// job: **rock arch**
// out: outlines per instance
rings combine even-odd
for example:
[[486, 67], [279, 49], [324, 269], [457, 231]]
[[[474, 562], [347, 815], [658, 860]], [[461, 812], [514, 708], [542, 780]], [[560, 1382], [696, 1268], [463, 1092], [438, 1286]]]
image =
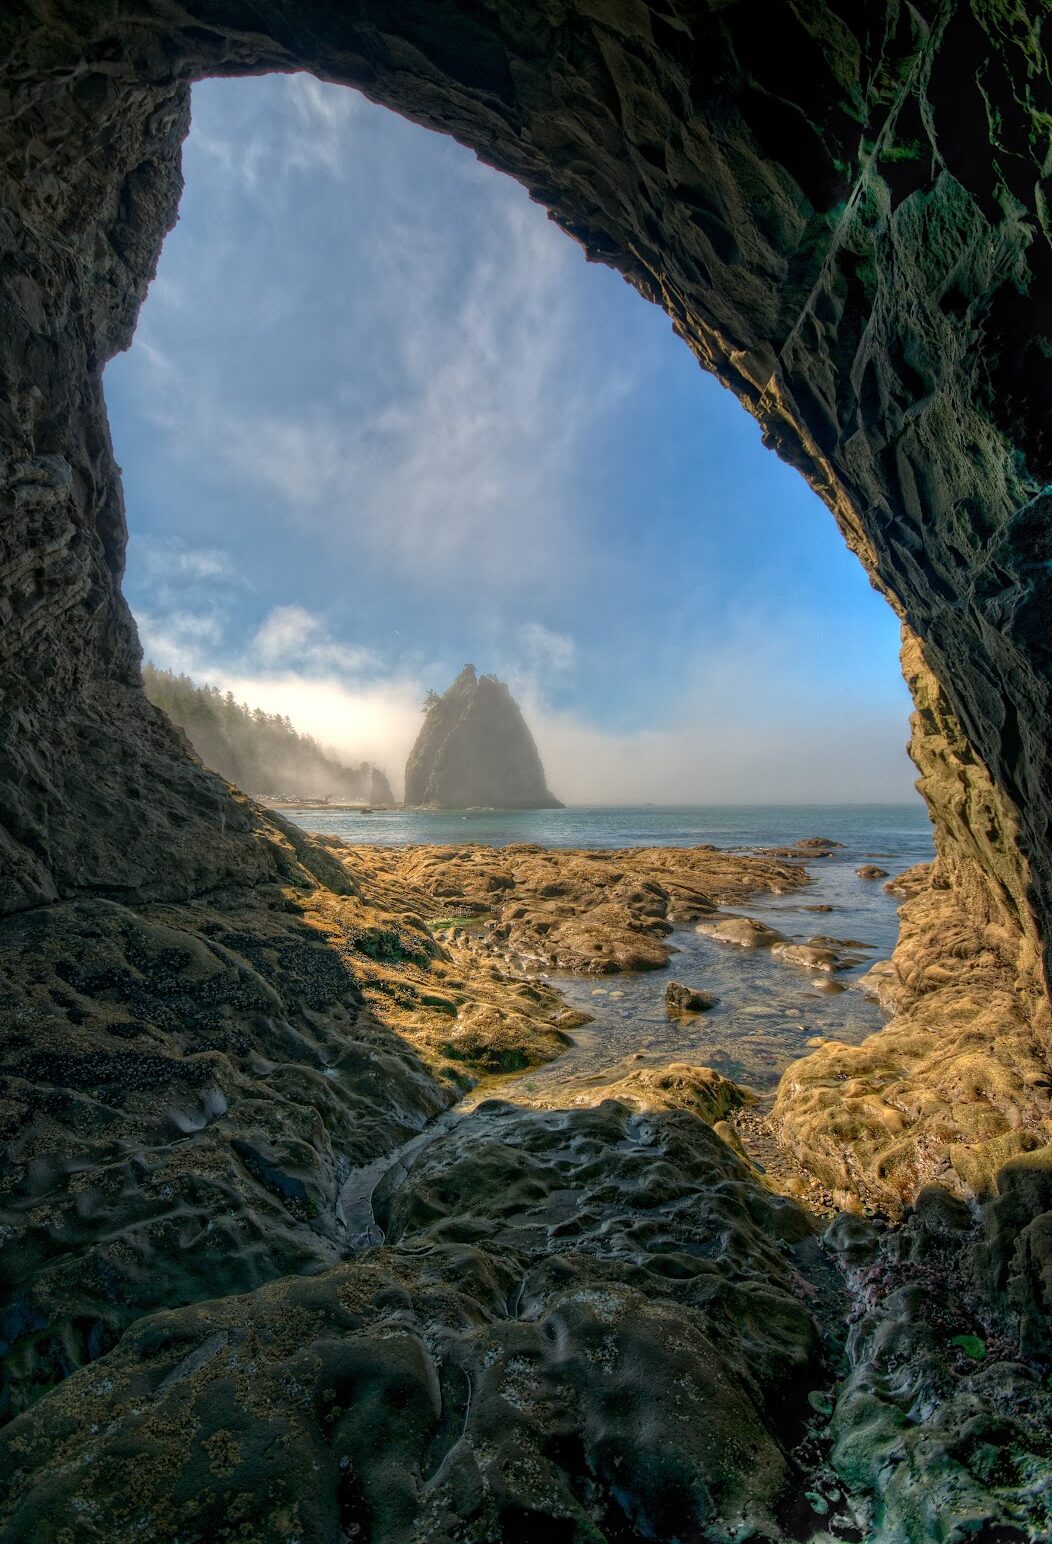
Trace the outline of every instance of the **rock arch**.
[[191, 766], [138, 693], [136, 637], [119, 590], [125, 525], [98, 377], [105, 360], [127, 345], [164, 235], [176, 216], [190, 81], [205, 75], [309, 68], [458, 139], [525, 184], [562, 228], [666, 310], [688, 345], [761, 422], [767, 441], [800, 469], [831, 507], [847, 539], [921, 645], [970, 762], [969, 779], [928, 777], [946, 862], [993, 913], [1011, 915], [1032, 952], [1052, 931], [1048, 616], [1052, 452], [1047, 20], [977, 0], [847, 7], [823, 0], [767, 4], [589, 3], [393, 6], [94, 4], [62, 17], [43, 0], [31, 0], [4, 18], [5, 319], [3, 422], [8, 449], [4, 546], [3, 899], [8, 911], [87, 891], [132, 897], [192, 895], [234, 868], [242, 877], [268, 871], [246, 811]]
[[[1049, 1148], [1018, 1164], [989, 1199], [997, 1167], [1048, 1139], [1048, 969], [1052, 936], [1052, 593], [1052, 238], [1049, 146], [1051, 14], [1004, 0], [428, 0], [296, 0], [21, 0], [0, 15], [0, 433], [4, 449], [0, 551], [0, 898], [11, 977], [0, 1111], [15, 1181], [0, 1203], [20, 1241], [10, 1268], [16, 1409], [126, 1334], [103, 1377], [51, 1395], [17, 1425], [16, 1528], [99, 1505], [121, 1538], [141, 1484], [180, 1536], [209, 1537], [225, 1473], [253, 1518], [271, 1493], [317, 1510], [319, 1538], [360, 1515], [357, 1491], [319, 1438], [241, 1467], [210, 1391], [248, 1335], [262, 1337], [276, 1412], [299, 1432], [303, 1369], [322, 1366], [325, 1409], [356, 1385], [348, 1347], [386, 1330], [391, 1303], [417, 1324], [493, 1322], [518, 1346], [500, 1268], [455, 1255], [457, 1307], [401, 1257], [313, 1277], [347, 1253], [335, 1216], [347, 1152], [383, 1156], [452, 1097], [428, 1073], [426, 1039], [407, 1047], [363, 1006], [361, 976], [434, 949], [418, 916], [371, 913], [352, 863], [267, 815], [201, 768], [141, 693], [136, 632], [120, 592], [126, 526], [100, 383], [104, 362], [128, 344], [164, 235], [176, 218], [191, 81], [206, 76], [308, 68], [460, 140], [526, 185], [564, 230], [668, 312], [686, 343], [759, 420], [769, 443], [807, 476], [905, 625], [904, 664], [916, 701], [913, 750], [938, 833], [937, 881], [907, 905], [896, 1025], [861, 1048], [824, 1048], [787, 1073], [779, 1102], [783, 1129], [844, 1199], [901, 1207], [934, 1175], [988, 1200], [978, 1221], [941, 1191], [928, 1191], [902, 1246], [924, 1263], [948, 1248], [988, 1314], [1028, 1352], [1048, 1357]], [[844, 1450], [853, 1482], [883, 1493], [892, 1528], [1020, 1515], [985, 1503], [956, 1459], [930, 1468], [906, 1421], [916, 1399], [949, 1454], [973, 1412], [948, 1385], [929, 1387], [925, 1326], [908, 1342], [919, 1382], [889, 1389], [862, 1364], [839, 1402], [849, 1436], [853, 1398], [906, 1461], [866, 1470], [865, 1447]], [[784, 1248], [809, 1230], [800, 1212], [757, 1191], [749, 1228], [723, 1218], [721, 1179], [750, 1184], [730, 1149], [692, 1126], [684, 1172], [719, 1238], [737, 1240], [727, 1279], [772, 1288], [778, 1376], [801, 1393], [801, 1366], [817, 1377], [817, 1332], [797, 1299]], [[68, 1463], [103, 1426], [118, 1466], [147, 1385], [163, 1404], [127, 1492]], [[682, 1341], [682, 1306], [632, 1298], [653, 1345]], [[184, 1379], [215, 1461], [207, 1485], [184, 1421]], [[776, 1443], [760, 1481], [771, 1518], [792, 1456]], [[389, 1363], [416, 1400], [425, 1437], [437, 1372], [413, 1378]], [[604, 1106], [602, 1142], [623, 1150], [625, 1111]], [[379, 1454], [376, 1495], [410, 1508]], [[508, 1495], [507, 1525], [521, 1535], [539, 1516]], [[704, 1420], [688, 1468], [708, 1474]], [[98, 1032], [91, 1014], [100, 1002], [120, 1009]], [[506, 1421], [500, 1402], [481, 1407], [487, 1428]], [[503, 1001], [477, 1007], [505, 1023]], [[462, 1355], [457, 1328], [444, 1365]]]

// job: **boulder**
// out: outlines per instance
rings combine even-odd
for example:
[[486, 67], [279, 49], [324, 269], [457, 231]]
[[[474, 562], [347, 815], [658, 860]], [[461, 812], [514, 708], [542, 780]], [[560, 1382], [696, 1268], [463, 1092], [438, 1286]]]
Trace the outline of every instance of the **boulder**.
[[786, 941], [783, 934], [755, 919], [744, 916], [726, 917], [716, 922], [705, 921], [696, 925], [695, 931], [705, 936], [743, 948], [752, 949], [771, 946]]
[[665, 995], [667, 1007], [670, 1011], [683, 1012], [704, 1012], [715, 1006], [716, 999], [710, 995], [674, 981], [667, 984]]
[[835, 951], [823, 946], [806, 943], [784, 943], [776, 945], [772, 948], [772, 956], [786, 963], [797, 965], [810, 970], [832, 973], [844, 968]]

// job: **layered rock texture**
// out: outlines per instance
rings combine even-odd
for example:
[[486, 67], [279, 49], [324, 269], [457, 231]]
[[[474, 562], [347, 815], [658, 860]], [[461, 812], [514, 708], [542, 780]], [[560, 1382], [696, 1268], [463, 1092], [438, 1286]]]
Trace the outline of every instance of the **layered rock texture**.
[[469, 663], [444, 694], [429, 699], [423, 724], [405, 768], [405, 804], [450, 809], [485, 807], [513, 809], [562, 808], [548, 789], [538, 750], [520, 710], [505, 684], [492, 676], [479, 676]]
[[[25, 0], [0, 14], [2, 532], [0, 538], [0, 905], [6, 920], [3, 1036], [5, 1357], [16, 1420], [1, 1465], [7, 1538], [534, 1538], [574, 1541], [752, 1537], [851, 1536], [843, 1484], [869, 1498], [855, 1537], [1028, 1539], [1046, 1531], [1050, 1243], [1047, 984], [1052, 930], [1052, 494], [1052, 281], [1048, 8], [1005, 0], [793, 0], [767, 6], [607, 0], [328, 4]], [[825, 1048], [791, 1073], [776, 1111], [783, 1130], [852, 1205], [908, 1212], [898, 1232], [840, 1239], [861, 1313], [825, 1451], [795, 1400], [832, 1384], [836, 1356], [817, 1332], [841, 1314], [798, 1209], [776, 1201], [695, 1108], [645, 1112], [638, 1098], [565, 1114], [487, 1110], [443, 1135], [386, 1184], [387, 1247], [354, 1264], [364, 1171], [414, 1140], [466, 1072], [454, 1020], [482, 1065], [557, 1050], [557, 1009], [537, 986], [462, 975], [419, 921], [430, 902], [295, 833], [199, 766], [141, 690], [138, 640], [120, 590], [126, 524], [100, 387], [103, 364], [127, 344], [180, 193], [179, 153], [195, 78], [304, 67], [463, 141], [527, 186], [563, 229], [667, 311], [686, 343], [760, 421], [766, 440], [805, 474], [906, 626], [906, 667], [918, 707], [913, 745], [938, 834], [935, 872], [907, 903], [902, 944], [886, 980], [897, 1020], [862, 1048]]]
[[[974, 758], [914, 639], [907, 639], [902, 661], [917, 703], [910, 749], [922, 775], [918, 784], [937, 820], [935, 865], [903, 875], [893, 888], [904, 896], [898, 945], [890, 965], [871, 975], [871, 990], [895, 1016], [888, 1027], [856, 1047], [830, 1043], [790, 1070], [783, 1079], [774, 1115], [782, 1137], [848, 1205], [861, 1200], [897, 1215], [933, 1179], [962, 1195], [995, 1195], [1003, 1167], [1021, 1154], [1038, 1153], [1052, 1172], [1052, 1026], [1042, 971], [1040, 939], [1028, 906], [1014, 825], [984, 767]], [[1051, 1313], [1052, 1282], [1040, 1290]]]

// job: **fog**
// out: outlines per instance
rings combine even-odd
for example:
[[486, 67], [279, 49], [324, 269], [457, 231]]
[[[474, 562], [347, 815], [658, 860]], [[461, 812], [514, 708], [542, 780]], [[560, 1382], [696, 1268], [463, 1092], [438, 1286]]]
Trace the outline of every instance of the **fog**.
[[[809, 720], [804, 734], [789, 708], [757, 729], [750, 699], [744, 696], [736, 718], [725, 692], [711, 692], [682, 703], [675, 722], [655, 724], [617, 733], [548, 706], [527, 677], [507, 676], [539, 748], [550, 788], [567, 804], [826, 803], [886, 803], [911, 801], [916, 773], [905, 751], [906, 723], [901, 708], [869, 709], [845, 702], [825, 720]], [[229, 672], [216, 662], [200, 667], [198, 675], [254, 706], [285, 717], [332, 755], [356, 767], [364, 760], [386, 770], [395, 799], [402, 798], [404, 764], [422, 723], [421, 705], [432, 681], [405, 677], [352, 684], [331, 675], [311, 675], [295, 672]], [[327, 787], [303, 777], [298, 791], [345, 797], [370, 797], [341, 791], [330, 778]], [[256, 781], [252, 791], [289, 791]], [[289, 771], [272, 773], [279, 783]], [[436, 681], [441, 691], [449, 680]]]

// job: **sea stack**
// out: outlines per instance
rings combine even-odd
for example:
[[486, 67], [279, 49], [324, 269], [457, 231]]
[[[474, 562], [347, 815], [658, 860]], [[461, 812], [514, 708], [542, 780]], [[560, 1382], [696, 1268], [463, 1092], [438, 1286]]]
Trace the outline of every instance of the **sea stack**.
[[479, 675], [469, 663], [443, 695], [429, 695], [424, 722], [407, 762], [405, 776], [405, 805], [452, 809], [483, 807], [514, 809], [563, 808], [549, 791], [537, 747], [519, 708], [505, 684], [493, 676]]

